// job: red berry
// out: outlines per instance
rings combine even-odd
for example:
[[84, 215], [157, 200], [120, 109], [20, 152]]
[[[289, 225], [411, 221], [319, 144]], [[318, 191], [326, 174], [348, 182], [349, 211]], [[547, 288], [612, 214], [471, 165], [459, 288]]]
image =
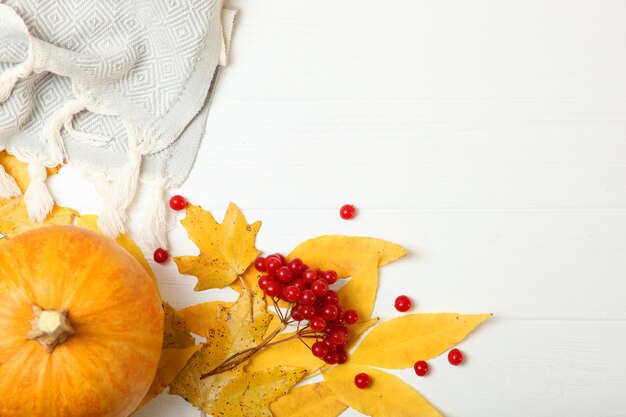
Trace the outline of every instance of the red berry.
[[317, 271], [309, 269], [305, 269], [302, 275], [302, 279], [303, 279], [305, 283], [310, 284], [318, 278], [318, 274]]
[[311, 350], [313, 355], [319, 358], [323, 358], [328, 352], [329, 348], [325, 343], [321, 342], [316, 342], [312, 345]]
[[299, 299], [300, 295], [301, 295], [300, 291], [298, 287], [292, 285], [285, 288], [285, 297], [289, 302], [293, 302]]
[[299, 310], [300, 315], [306, 320], [310, 320], [314, 318], [316, 314], [315, 308], [312, 306], [303, 305]]
[[288, 283], [292, 281], [293, 277], [293, 275], [289, 268], [285, 266], [283, 266], [276, 271], [276, 279], [279, 281], [283, 283]]
[[316, 316], [310, 320], [310, 325], [311, 329], [317, 332], [320, 332], [324, 330], [326, 326], [326, 322], [322, 317]]
[[169, 204], [172, 209], [178, 211], [182, 210], [187, 206], [187, 202], [185, 198], [180, 195], [176, 195], [170, 198]]
[[272, 297], [276, 297], [280, 295], [283, 289], [281, 284], [277, 281], [272, 279], [272, 280], [268, 281], [265, 286], [265, 292], [268, 296]]
[[254, 265], [255, 269], [260, 272], [266, 272], [266, 259], [263, 257], [259, 257], [255, 260]]
[[342, 219], [347, 220], [351, 219], [355, 216], [356, 212], [356, 210], [355, 206], [350, 204], [346, 204], [341, 207], [340, 211], [340, 215]]
[[459, 349], [453, 348], [448, 354], [448, 360], [451, 365], [456, 366], [460, 365], [463, 362], [464, 358], [462, 353]]
[[294, 275], [298, 275], [303, 271], [303, 267], [304, 265], [302, 260], [298, 258], [294, 258], [294, 259], [290, 261], [287, 265], [290, 270]]
[[337, 280], [338, 278], [338, 276], [336, 272], [332, 270], [330, 270], [325, 272], [324, 271], [323, 277], [329, 285], [330, 285], [334, 284]]
[[311, 306], [315, 303], [316, 299], [316, 297], [313, 291], [309, 289], [305, 289], [305, 290], [301, 292], [300, 298], [300, 302], [304, 305], [307, 306]]
[[323, 359], [326, 363], [331, 365], [336, 364], [338, 363], [339, 359], [339, 354], [335, 351], [329, 351], [323, 358]]
[[326, 305], [338, 305], [339, 303], [339, 297], [336, 291], [332, 290], [328, 290], [322, 298], [322, 302]]
[[329, 348], [330, 349], [335, 349], [336, 347], [336, 346], [332, 341], [330, 337], [331, 336], [327, 336], [322, 340]]
[[396, 298], [395, 303], [395, 309], [401, 312], [406, 312], [411, 309], [412, 305], [412, 303], [409, 297], [405, 295], [401, 295]]
[[301, 314], [299, 309], [298, 308], [294, 308], [292, 311], [291, 316], [293, 319], [294, 320], [298, 322], [302, 321], [304, 319]]
[[263, 290], [265, 290], [267, 283], [273, 279], [271, 277], [267, 275], [264, 275], [259, 278], [258, 283], [259, 288], [260, 288]]
[[160, 264], [164, 263], [168, 260], [169, 256], [169, 255], [168, 251], [162, 248], [157, 248], [153, 254], [153, 258], [155, 262]]
[[338, 345], [345, 345], [347, 341], [347, 333], [344, 332], [338, 329], [336, 329], [331, 332], [330, 337], [333, 344]]
[[348, 309], [343, 315], [343, 320], [349, 325], [355, 324], [358, 320], [359, 318], [358, 313], [354, 310], [352, 309]]
[[321, 313], [322, 317], [327, 321], [331, 321], [336, 319], [338, 314], [338, 307], [335, 305], [330, 304], [332, 305], [327, 305], [322, 308]]
[[283, 255], [279, 253], [276, 253], [270, 256], [276, 256], [279, 260], [280, 259], [281, 262], [284, 266], [287, 262], [286, 261], [286, 259]]
[[266, 257], [266, 271], [271, 274], [275, 274], [277, 270], [281, 268], [282, 267], [282, 263], [279, 258], [273, 255]]
[[337, 364], [343, 364], [347, 362], [349, 358], [349, 354], [347, 353], [345, 349], [341, 348], [337, 348], [338, 360]]
[[320, 279], [317, 279], [311, 283], [311, 289], [317, 297], [318, 296], [322, 296], [326, 294], [328, 290], [328, 284], [324, 281]]
[[417, 375], [421, 377], [425, 376], [429, 371], [429, 367], [428, 363], [422, 360], [415, 362], [414, 366], [414, 370]]
[[354, 381], [355, 385], [360, 389], [364, 389], [370, 386], [371, 382], [371, 380], [368, 374], [364, 373], [360, 373], [355, 376]]

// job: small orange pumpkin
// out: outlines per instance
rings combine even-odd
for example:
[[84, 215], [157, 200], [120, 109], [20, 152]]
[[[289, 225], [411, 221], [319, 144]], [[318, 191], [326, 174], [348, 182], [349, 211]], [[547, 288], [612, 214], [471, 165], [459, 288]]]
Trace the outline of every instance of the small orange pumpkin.
[[160, 298], [155, 283], [138, 261], [112, 240], [82, 228], [71, 226], [52, 226], [33, 230], [0, 244], [0, 417], [126, 417], [136, 408], [148, 390], [155, 375], [162, 346], [164, 318]]

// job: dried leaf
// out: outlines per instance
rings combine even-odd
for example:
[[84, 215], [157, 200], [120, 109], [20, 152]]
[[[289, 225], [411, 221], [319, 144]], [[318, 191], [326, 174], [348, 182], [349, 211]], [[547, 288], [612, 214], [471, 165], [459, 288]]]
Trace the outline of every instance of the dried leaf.
[[166, 349], [162, 350], [160, 361], [155, 378], [148, 392], [138, 407], [135, 411], [139, 410], [160, 394], [172, 381], [184, 367], [190, 359], [200, 347], [199, 345], [179, 349], [178, 348]]
[[340, 278], [353, 277], [339, 292], [343, 308], [348, 309], [355, 309], [361, 318], [366, 319], [371, 316], [375, 302], [378, 285], [378, 268], [406, 255], [406, 250], [400, 246], [380, 239], [361, 237], [352, 237], [337, 235], [327, 235], [306, 241], [293, 250], [289, 257], [291, 259], [298, 257], [302, 259], [311, 267], [326, 270], [331, 269], [336, 271]]
[[199, 280], [194, 290], [199, 291], [214, 288], [221, 288], [230, 284], [245, 271], [258, 255], [259, 251], [255, 247], [255, 239], [262, 223], [258, 222], [248, 225], [244, 217], [236, 206], [231, 203], [228, 208], [222, 223], [218, 224], [211, 214], [200, 207], [188, 204], [186, 211], [186, 216], [181, 222], [187, 231], [190, 238], [200, 248], [200, 254], [196, 256], [173, 257], [181, 274], [195, 275]]
[[491, 314], [471, 315], [463, 315], [451, 313], [442, 313], [438, 314], [414, 314], [402, 316], [383, 323], [374, 328], [365, 338], [351, 357], [351, 361], [384, 368], [393, 368], [398, 369], [410, 367], [418, 360], [429, 360], [439, 355], [462, 340], [478, 325], [492, 316]]
[[[119, 235], [116, 241], [117, 243], [124, 248], [139, 261], [142, 266], [143, 266], [153, 279], [156, 279], [152, 270], [141, 250], [128, 234]], [[80, 215], [77, 219], [77, 225], [88, 229], [98, 233], [102, 234], [101, 230], [97, 227], [98, 215]]]
[[[32, 222], [28, 216], [25, 204], [21, 196], [10, 199], [4, 199], [0, 198], [0, 233], [6, 237], [14, 237], [24, 232], [38, 227], [55, 224], [68, 225], [74, 223], [74, 219], [78, 216], [77, 212], [71, 209], [55, 205], [47, 218], [41, 223]], [[27, 170], [27, 164], [21, 162], [3, 150], [0, 154], [0, 164], [3, 165], [7, 173], [14, 177], [22, 192], [25, 192], [30, 180]], [[52, 175], [57, 174], [59, 167], [48, 170], [48, 175]]]
[[233, 305], [233, 302], [217, 301], [212, 301], [195, 305], [182, 309], [177, 312], [181, 318], [183, 318], [188, 328], [191, 332], [204, 337], [209, 337], [209, 331], [218, 327], [217, 319], [218, 309], [218, 305], [227, 308]]
[[164, 302], [163, 306], [165, 314], [165, 325], [163, 347], [165, 349], [170, 349], [174, 348], [176, 349], [187, 348], [195, 345], [195, 340], [190, 333], [185, 321], [169, 304]]
[[[305, 369], [307, 374], [311, 374], [321, 368], [326, 363], [312, 355], [310, 349], [298, 339], [293, 339], [270, 347], [257, 353], [251, 357], [249, 362], [245, 369], [248, 372], [255, 372], [282, 365], [290, 366]], [[274, 340], [277, 342], [286, 339], [295, 335], [295, 331], [278, 335]]]
[[[215, 417], [273, 417], [268, 406], [279, 397], [287, 393], [291, 387], [299, 381], [304, 374], [303, 370], [282, 366], [253, 373], [244, 373], [239, 369], [214, 375], [201, 381], [196, 381], [197, 386], [187, 386], [187, 391], [176, 385], [171, 385], [170, 392], [182, 396], [189, 402]], [[190, 397], [185, 396], [187, 392], [191, 393]]]
[[337, 417], [347, 408], [328, 387], [326, 383], [320, 382], [321, 383], [310, 384], [295, 388], [286, 395], [281, 397], [270, 405], [273, 417]]
[[[444, 417], [416, 391], [400, 379], [383, 371], [363, 365], [347, 363], [342, 365], [334, 367], [324, 374], [324, 378], [329, 387], [338, 398], [342, 402], [362, 413], [374, 417]], [[354, 385], [354, 376], [360, 373], [367, 373], [373, 381], [368, 389], [359, 389]]]

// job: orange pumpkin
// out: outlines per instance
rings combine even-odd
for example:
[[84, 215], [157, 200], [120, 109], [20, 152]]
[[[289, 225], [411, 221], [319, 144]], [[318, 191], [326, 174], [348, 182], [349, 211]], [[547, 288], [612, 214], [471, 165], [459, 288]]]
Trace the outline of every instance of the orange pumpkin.
[[70, 226], [51, 226], [30, 231], [0, 244], [0, 417], [126, 417], [136, 408], [148, 390], [155, 375], [162, 346], [164, 317], [160, 298], [155, 283], [138, 261], [112, 240], [82, 228]]

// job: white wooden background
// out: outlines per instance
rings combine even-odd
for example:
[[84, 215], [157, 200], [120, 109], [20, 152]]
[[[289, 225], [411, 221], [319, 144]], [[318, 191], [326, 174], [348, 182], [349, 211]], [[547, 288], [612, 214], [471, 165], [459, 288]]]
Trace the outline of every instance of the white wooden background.
[[[465, 365], [454, 369], [443, 357], [431, 362], [432, 374], [418, 379], [410, 369], [398, 373], [449, 417], [625, 416], [626, 364], [626, 1], [610, 0], [400, 0], [383, 2], [371, 0], [237, 0], [230, 3], [242, 9], [233, 41], [232, 66], [223, 71], [197, 163], [181, 193], [221, 216], [230, 200], [238, 204], [250, 220], [262, 219], [259, 248], [286, 252], [305, 239], [326, 233], [377, 236], [406, 245], [411, 256], [384, 269], [376, 313], [386, 319], [397, 315], [392, 306], [396, 294], [407, 293], [416, 301], [414, 312], [494, 312], [495, 317], [459, 346], [468, 356]], [[98, 199], [91, 186], [69, 168], [51, 181], [58, 201], [88, 211], [98, 211]], [[193, 292], [194, 279], [177, 275], [174, 264], [155, 268], [165, 298], [178, 309], [219, 295]], [[162, 395], [139, 416], [174, 417], [198, 416], [198, 412], [176, 397]], [[190, 254], [196, 252], [181, 226], [170, 233], [174, 254]], [[350, 222], [340, 220], [337, 209], [347, 201], [359, 206], [358, 218]]]

